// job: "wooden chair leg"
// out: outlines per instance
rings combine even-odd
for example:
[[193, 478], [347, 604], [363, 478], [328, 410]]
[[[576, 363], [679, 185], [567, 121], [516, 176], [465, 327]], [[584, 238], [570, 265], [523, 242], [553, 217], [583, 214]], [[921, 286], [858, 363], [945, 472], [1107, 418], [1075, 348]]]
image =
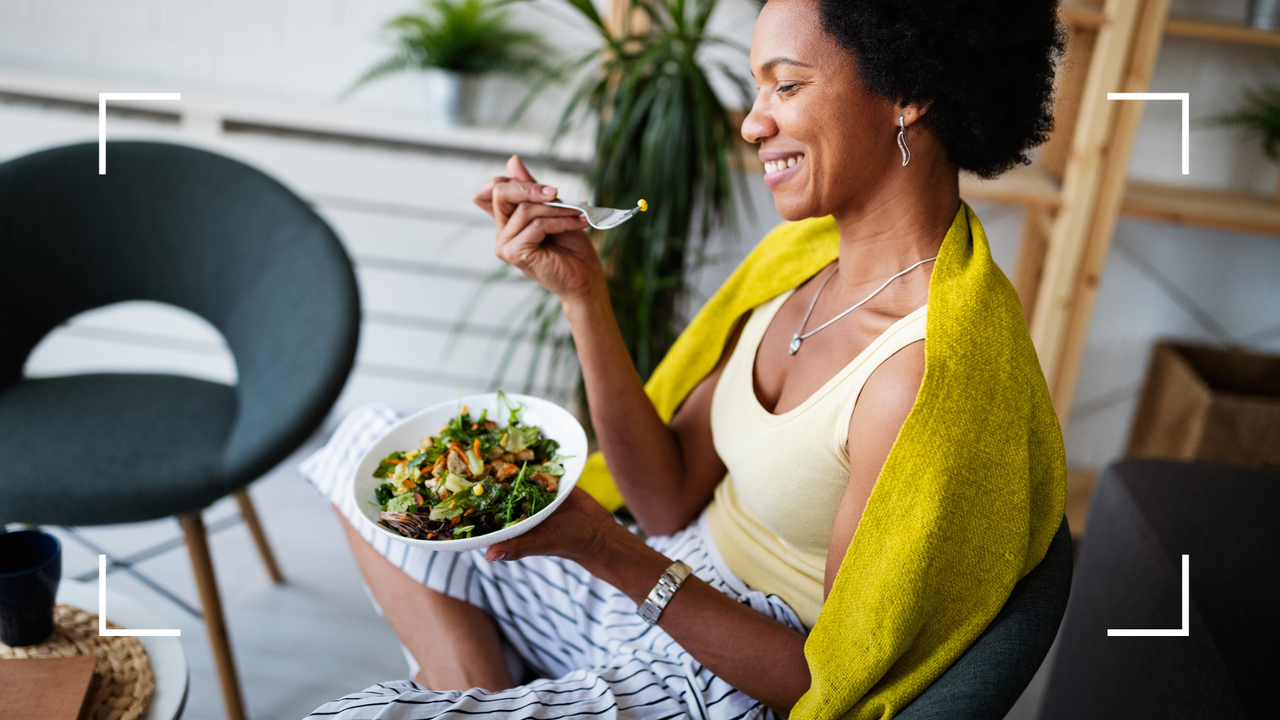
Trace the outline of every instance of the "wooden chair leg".
[[271, 579], [276, 583], [284, 583], [284, 578], [280, 571], [247, 491], [242, 489], [233, 494], [237, 502], [242, 516], [254, 540], [260, 555]]
[[178, 516], [183, 529], [201, 599], [203, 613], [221, 683], [228, 720], [246, 720], [241, 694], [223, 614], [221, 601], [209, 551], [206, 531], [200, 512]]

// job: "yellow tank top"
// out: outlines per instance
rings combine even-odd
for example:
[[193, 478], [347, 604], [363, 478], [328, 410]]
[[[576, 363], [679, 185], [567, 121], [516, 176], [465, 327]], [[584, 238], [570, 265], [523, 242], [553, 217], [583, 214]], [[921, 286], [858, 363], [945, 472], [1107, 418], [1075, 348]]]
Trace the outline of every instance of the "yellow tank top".
[[814, 625], [822, 605], [827, 551], [834, 520], [848, 482], [850, 467], [846, 448], [850, 418], [861, 387], [875, 368], [902, 347], [925, 337], [926, 305], [895, 322], [828, 382], [796, 408], [776, 416], [759, 404], [753, 385], [753, 363], [761, 338], [780, 306], [794, 293], [794, 288], [758, 306], [749, 317], [713, 393], [711, 423], [715, 449], [728, 469], [706, 511], [709, 533], [730, 569], [752, 588], [785, 599], [808, 628]]

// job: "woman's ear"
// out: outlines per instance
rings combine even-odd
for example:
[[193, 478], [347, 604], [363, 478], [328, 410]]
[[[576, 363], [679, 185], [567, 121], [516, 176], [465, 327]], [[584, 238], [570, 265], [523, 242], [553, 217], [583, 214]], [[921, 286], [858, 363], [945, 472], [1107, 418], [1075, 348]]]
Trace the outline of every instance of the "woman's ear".
[[920, 104], [895, 105], [895, 119], [900, 116], [906, 126], [910, 126], [921, 118], [929, 110], [930, 103]]

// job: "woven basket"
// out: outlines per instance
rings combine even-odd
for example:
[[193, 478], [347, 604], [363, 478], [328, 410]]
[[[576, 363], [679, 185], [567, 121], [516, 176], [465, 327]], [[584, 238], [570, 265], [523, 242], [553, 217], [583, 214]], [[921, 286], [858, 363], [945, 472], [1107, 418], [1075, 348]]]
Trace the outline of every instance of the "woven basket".
[[[154, 675], [145, 650], [138, 638], [126, 636], [102, 637], [98, 635], [98, 615], [68, 605], [58, 604], [54, 610], [54, 632], [43, 644], [13, 648], [0, 642], [0, 659], [48, 658], [93, 655], [98, 658], [94, 672], [98, 679], [97, 687], [86, 714], [87, 720], [137, 720], [146, 713], [155, 691]], [[120, 628], [115, 623], [107, 622], [109, 628]]]

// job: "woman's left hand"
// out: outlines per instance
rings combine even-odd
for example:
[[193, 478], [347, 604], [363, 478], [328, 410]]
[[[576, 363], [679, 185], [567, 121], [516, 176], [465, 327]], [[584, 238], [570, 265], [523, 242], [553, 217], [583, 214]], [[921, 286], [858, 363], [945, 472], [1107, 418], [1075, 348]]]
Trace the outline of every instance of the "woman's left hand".
[[612, 533], [619, 531], [626, 532], [609, 512], [581, 488], [575, 487], [552, 515], [524, 534], [510, 540], [492, 545], [486, 550], [486, 560], [512, 560], [535, 555], [551, 555], [577, 561], [581, 558], [591, 557], [601, 549]]

